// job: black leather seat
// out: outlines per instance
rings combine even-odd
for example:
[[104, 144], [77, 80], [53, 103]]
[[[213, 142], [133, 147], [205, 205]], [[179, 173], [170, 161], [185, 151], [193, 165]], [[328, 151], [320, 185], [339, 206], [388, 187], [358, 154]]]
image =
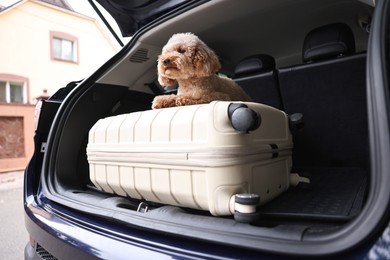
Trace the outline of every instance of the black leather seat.
[[233, 78], [252, 99], [255, 102], [261, 103], [272, 106], [279, 109], [283, 109], [279, 88], [277, 81], [277, 74], [275, 68], [275, 61], [273, 57], [265, 54], [255, 55], [244, 58], [236, 67]]
[[366, 54], [354, 54], [355, 50], [354, 36], [350, 28], [344, 24], [337, 23], [315, 29], [308, 33], [303, 45], [303, 58], [304, 64], [279, 70], [279, 79], [280, 89], [285, 111], [289, 114], [299, 112], [304, 115], [305, 128], [294, 136], [294, 151], [293, 155], [294, 165], [298, 167], [317, 166], [359, 166], [367, 169], [369, 160], [368, 145], [368, 130], [366, 100]]

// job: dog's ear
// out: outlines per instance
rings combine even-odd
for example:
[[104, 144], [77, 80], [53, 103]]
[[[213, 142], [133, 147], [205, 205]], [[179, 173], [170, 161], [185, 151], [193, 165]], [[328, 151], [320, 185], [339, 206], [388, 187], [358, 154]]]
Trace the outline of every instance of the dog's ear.
[[221, 66], [221, 65], [217, 56], [214, 52], [214, 51], [210, 49], [206, 46], [199, 46], [195, 49], [194, 62], [196, 70], [196, 74], [199, 76], [210, 76], [216, 73], [220, 70]]
[[158, 76], [158, 82], [159, 82], [161, 86], [173, 86], [176, 82], [176, 80], [165, 77], [160, 74]]

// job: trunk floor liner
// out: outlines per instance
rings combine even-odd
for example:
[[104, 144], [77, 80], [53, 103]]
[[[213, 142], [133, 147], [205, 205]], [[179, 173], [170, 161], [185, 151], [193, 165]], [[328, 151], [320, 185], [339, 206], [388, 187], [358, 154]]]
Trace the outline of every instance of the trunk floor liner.
[[298, 187], [292, 187], [280, 196], [265, 205], [257, 208], [262, 217], [283, 218], [309, 218], [315, 220], [325, 220], [346, 221], [357, 215], [362, 209], [368, 183], [367, 180], [367, 172], [360, 168], [339, 167], [341, 168], [307, 168], [296, 171], [302, 176], [309, 177], [311, 182], [309, 185], [298, 185]]

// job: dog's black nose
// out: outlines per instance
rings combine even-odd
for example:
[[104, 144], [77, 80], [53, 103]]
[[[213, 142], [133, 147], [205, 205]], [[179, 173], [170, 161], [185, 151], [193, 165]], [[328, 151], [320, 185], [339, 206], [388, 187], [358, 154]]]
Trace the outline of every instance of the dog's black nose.
[[164, 59], [163, 62], [164, 65], [166, 66], [170, 64], [170, 60], [168, 59]]

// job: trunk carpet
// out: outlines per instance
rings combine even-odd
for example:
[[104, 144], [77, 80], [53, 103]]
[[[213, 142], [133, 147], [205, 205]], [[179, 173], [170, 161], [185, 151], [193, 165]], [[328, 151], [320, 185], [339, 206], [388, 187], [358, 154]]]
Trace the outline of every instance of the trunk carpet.
[[361, 210], [363, 206], [368, 184], [367, 178], [367, 174], [362, 168], [349, 168], [345, 167], [341, 168], [308, 168], [297, 171], [301, 176], [309, 177], [312, 182], [308, 185], [299, 185], [296, 187], [292, 187], [280, 196], [272, 201], [258, 208], [262, 217], [282, 218], [300, 218], [304, 219], [309, 218], [313, 220], [326, 220], [345, 221], [350, 219], [357, 215]]

